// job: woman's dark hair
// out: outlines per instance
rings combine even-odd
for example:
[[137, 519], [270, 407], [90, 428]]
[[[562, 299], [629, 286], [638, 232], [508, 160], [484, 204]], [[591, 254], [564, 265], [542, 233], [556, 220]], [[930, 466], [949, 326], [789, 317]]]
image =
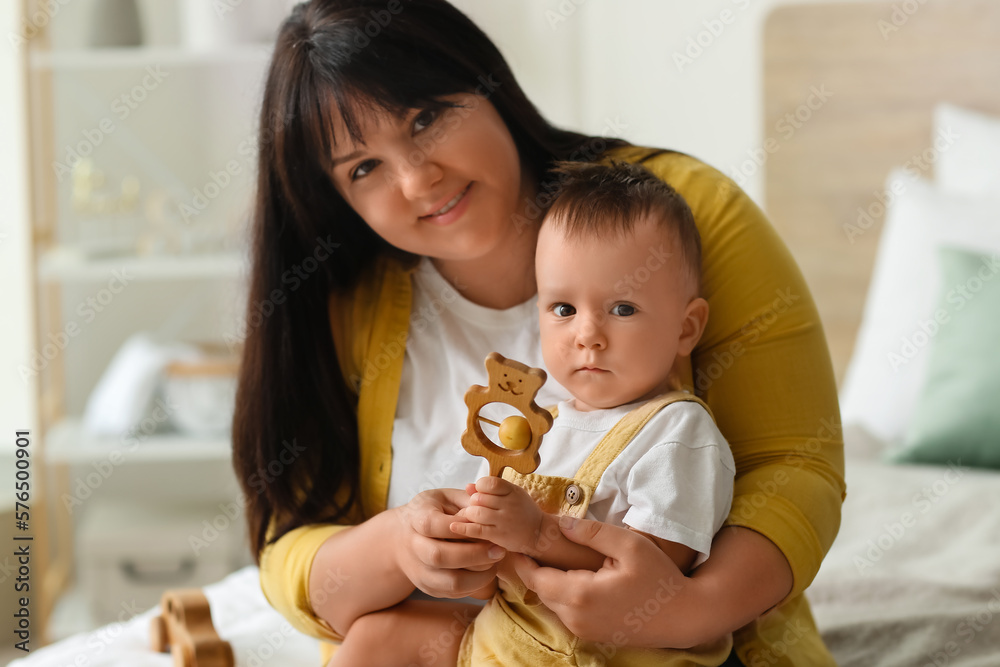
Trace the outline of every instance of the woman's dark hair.
[[252, 261], [246, 327], [233, 427], [234, 467], [244, 492], [251, 550], [257, 561], [263, 548], [298, 525], [343, 522], [356, 515], [359, 492], [359, 449], [354, 395], [343, 379], [331, 334], [327, 301], [331, 292], [349, 290], [380, 254], [395, 252], [354, 213], [336, 191], [328, 174], [336, 138], [331, 120], [338, 114], [353, 140], [360, 140], [358, 116], [380, 110], [398, 115], [412, 109], [442, 105], [441, 96], [467, 92], [488, 96], [513, 136], [522, 164], [539, 183], [539, 200], [544, 205], [548, 168], [556, 160], [593, 160], [609, 148], [626, 143], [561, 130], [548, 123], [526, 97], [497, 48], [465, 15], [443, 0], [314, 0], [297, 5], [280, 28], [266, 81], [260, 115], [258, 177], [252, 227]]

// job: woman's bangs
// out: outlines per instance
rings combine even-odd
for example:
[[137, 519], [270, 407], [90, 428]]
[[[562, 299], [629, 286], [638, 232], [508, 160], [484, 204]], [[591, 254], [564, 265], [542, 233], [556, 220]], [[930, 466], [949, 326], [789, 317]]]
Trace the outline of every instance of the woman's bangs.
[[[350, 40], [351, 29], [345, 26], [337, 26], [336, 32], [346, 31], [347, 35], [326, 35], [337, 48], [317, 48], [310, 53], [310, 61], [327, 90], [328, 98], [339, 115], [350, 139], [356, 143], [363, 141], [360, 120], [383, 113], [401, 117], [413, 109], [441, 104], [441, 98], [458, 93], [470, 92], [475, 89], [475, 78], [441, 53], [393, 41], [389, 35], [379, 35], [363, 47], [355, 46]], [[332, 134], [334, 145], [338, 138]]]

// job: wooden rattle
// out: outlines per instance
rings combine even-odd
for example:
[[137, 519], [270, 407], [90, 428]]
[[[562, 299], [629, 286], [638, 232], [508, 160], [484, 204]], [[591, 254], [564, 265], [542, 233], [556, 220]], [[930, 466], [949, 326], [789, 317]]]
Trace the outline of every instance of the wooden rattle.
[[213, 626], [208, 601], [200, 589], [176, 589], [164, 592], [161, 601], [161, 615], [151, 619], [151, 647], [156, 652], [166, 652], [169, 647], [175, 667], [235, 667], [233, 652], [229, 644], [220, 638]]
[[[466, 429], [461, 436], [461, 442], [465, 450], [473, 455], [486, 458], [490, 466], [490, 475], [498, 477], [507, 466], [523, 474], [533, 472], [540, 463], [538, 451], [543, 435], [550, 430], [553, 422], [552, 414], [535, 404], [534, 398], [548, 377], [544, 371], [504, 357], [494, 352], [485, 357], [485, 365], [488, 375], [488, 387], [473, 385], [466, 393], [464, 398], [469, 410]], [[507, 404], [520, 411], [523, 416], [509, 416], [500, 423], [481, 417], [479, 413], [483, 406], [497, 402]], [[497, 446], [482, 431], [480, 420], [499, 427], [499, 438], [504, 447]]]

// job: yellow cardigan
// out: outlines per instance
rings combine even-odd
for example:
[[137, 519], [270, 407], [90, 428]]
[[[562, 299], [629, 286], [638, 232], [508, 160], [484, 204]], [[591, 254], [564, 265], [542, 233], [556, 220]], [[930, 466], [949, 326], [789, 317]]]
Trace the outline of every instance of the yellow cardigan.
[[[746, 666], [835, 665], [819, 636], [803, 593], [816, 574], [839, 528], [841, 505], [845, 496], [842, 437], [835, 381], [821, 324], [809, 291], [791, 255], [760, 209], [728, 177], [690, 156], [667, 151], [643, 163], [685, 197], [694, 214], [703, 244], [703, 294], [711, 306], [708, 326], [693, 356], [686, 382], [709, 406], [731, 447], [737, 467], [733, 505], [726, 525], [745, 526], [769, 538], [787, 558], [794, 576], [793, 591], [780, 606], [734, 634], [734, 646]], [[361, 453], [361, 492], [364, 515], [369, 517], [385, 509], [391, 466], [391, 438], [411, 306], [411, 270], [392, 260], [381, 259], [350, 295], [330, 296], [330, 322], [345, 379], [358, 391], [358, 422]], [[307, 593], [312, 560], [323, 542], [345, 526], [311, 525], [292, 530], [261, 553], [261, 586], [268, 601], [300, 631], [324, 640], [339, 640], [328, 624], [314, 616]], [[607, 157], [635, 162], [652, 153], [649, 148], [627, 147], [611, 151]], [[324, 643], [324, 660], [334, 648]]]

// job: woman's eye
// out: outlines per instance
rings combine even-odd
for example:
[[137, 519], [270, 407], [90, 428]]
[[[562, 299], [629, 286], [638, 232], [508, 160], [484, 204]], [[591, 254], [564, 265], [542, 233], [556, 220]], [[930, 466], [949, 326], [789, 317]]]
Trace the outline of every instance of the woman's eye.
[[351, 173], [351, 179], [352, 181], [365, 176], [372, 171], [377, 164], [376, 160], [366, 160], [355, 167], [355, 168]]
[[632, 315], [636, 312], [634, 306], [627, 304], [616, 304], [612, 309], [612, 314], [619, 316], [627, 317]]
[[415, 132], [419, 132], [434, 123], [439, 114], [439, 110], [435, 109], [424, 109], [414, 118], [413, 125]]
[[553, 311], [557, 317], [567, 317], [575, 314], [575, 309], [572, 305], [566, 304], [558, 304], [553, 307]]

